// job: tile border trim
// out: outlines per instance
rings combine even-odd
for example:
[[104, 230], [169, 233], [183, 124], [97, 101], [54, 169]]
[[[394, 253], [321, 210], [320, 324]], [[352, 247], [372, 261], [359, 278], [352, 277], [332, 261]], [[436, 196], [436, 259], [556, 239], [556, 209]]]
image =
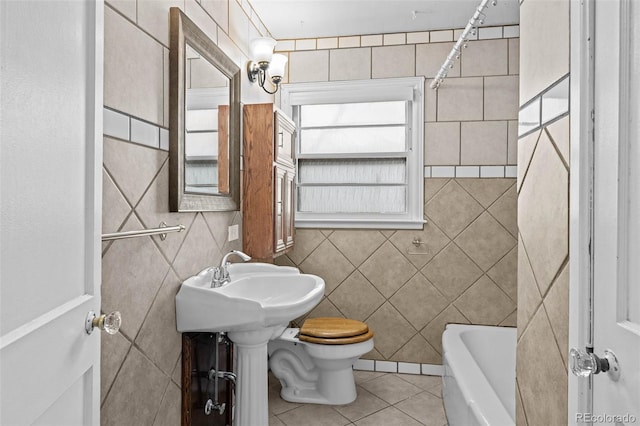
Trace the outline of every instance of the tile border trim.
[[[150, 147], [166, 151], [169, 151], [169, 129], [148, 121], [122, 112], [103, 105], [103, 135], [109, 137]], [[147, 129], [136, 132], [135, 129]]]
[[424, 178], [517, 178], [517, 165], [511, 165], [454, 165], [450, 166], [442, 165], [437, 166], [424, 166]]
[[441, 365], [415, 363], [388, 361], [363, 359], [362, 359], [357, 359], [353, 366], [353, 370], [364, 371], [408, 374], [422, 375], [443, 376], [444, 374], [444, 367]]
[[[430, 43], [454, 42], [455, 35], [460, 33], [463, 29], [440, 30], [375, 34], [310, 38], [283, 39], [278, 41], [275, 52], [288, 52], [304, 50], [309, 50], [309, 46], [334, 45], [334, 39], [338, 40], [337, 48], [372, 47], [395, 45], [408, 45]], [[507, 39], [520, 37], [520, 25], [515, 25], [480, 27], [477, 35], [469, 40]], [[310, 50], [324, 50], [326, 49], [318, 47]], [[380, 41], [372, 42], [376, 37], [380, 37]], [[362, 38], [366, 38], [367, 42], [363, 43]], [[389, 39], [395, 40], [390, 44]], [[404, 39], [403, 43], [398, 41]]]
[[[530, 99], [519, 108], [518, 129], [518, 137], [519, 139], [532, 133], [568, 115], [570, 111], [569, 90], [570, 92], [570, 73], [564, 75], [542, 91]], [[558, 109], [547, 107], [548, 103], [544, 103], [545, 96], [555, 89], [559, 90], [563, 100], [566, 99], [566, 103], [565, 108]], [[524, 116], [526, 116], [530, 109], [532, 109], [531, 116], [536, 122], [524, 123]]]

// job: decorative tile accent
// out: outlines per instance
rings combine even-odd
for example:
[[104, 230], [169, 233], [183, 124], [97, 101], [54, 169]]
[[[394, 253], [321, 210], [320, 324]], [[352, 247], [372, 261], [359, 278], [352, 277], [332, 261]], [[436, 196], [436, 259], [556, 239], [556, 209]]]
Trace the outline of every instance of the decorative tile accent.
[[295, 50], [295, 40], [278, 40], [275, 49], [274, 49], [276, 52], [291, 51]]
[[498, 178], [505, 177], [505, 166], [480, 166], [480, 178]]
[[338, 48], [338, 38], [336, 37], [332, 37], [330, 38], [321, 38], [317, 40], [317, 48], [320, 49], [334, 49]]
[[541, 95], [542, 101], [541, 123], [544, 125], [558, 117], [568, 114], [569, 110], [569, 77], [566, 77], [555, 85], [551, 87]]
[[400, 33], [396, 34], [384, 34], [383, 37], [383, 45], [387, 46], [388, 45], [397, 45], [406, 44], [406, 34], [404, 33]]
[[430, 41], [431, 43], [442, 42], [448, 42], [453, 41], [453, 31], [451, 30], [444, 30], [440, 31], [431, 31], [430, 34]]
[[361, 47], [365, 47], [382, 46], [383, 44], [383, 35], [379, 34], [380, 35], [365, 35], [361, 36]]
[[520, 138], [538, 129], [542, 126], [555, 120], [567, 115], [569, 112], [569, 75], [567, 74], [530, 100], [520, 108], [519, 117], [519, 129], [518, 134]]
[[383, 372], [387, 372], [394, 373], [398, 372], [398, 363], [396, 362], [384, 361], [375, 361], [375, 365], [376, 367], [375, 371]]
[[360, 47], [360, 36], [354, 36], [350, 37], [339, 37], [338, 42], [339, 49], [340, 48], [347, 48]]
[[481, 40], [488, 39], [501, 39], [503, 36], [503, 31], [502, 27], [480, 27], [479, 30], [478, 38]]
[[302, 39], [300, 40], [296, 40], [295, 45], [295, 50], [315, 50], [316, 48], [316, 39]]
[[455, 174], [456, 172], [456, 178], [479, 178], [480, 176], [480, 167], [478, 166], [457, 166], [456, 169]]
[[103, 131], [104, 135], [125, 140], [130, 140], [130, 135], [129, 116], [107, 108], [103, 108]]
[[442, 365], [422, 364], [421, 365], [421, 370], [423, 375], [436, 376], [444, 376], [444, 368]]
[[155, 148], [159, 148], [159, 127], [136, 119], [131, 118], [131, 141], [137, 143]]
[[511, 26], [504, 26], [503, 29], [503, 34], [504, 38], [515, 38], [520, 37], [519, 25], [515, 25]]
[[359, 359], [355, 361], [354, 366], [353, 365], [354, 370], [369, 371], [375, 371], [375, 360]]
[[519, 117], [518, 136], [522, 137], [540, 128], [541, 121], [540, 115], [541, 113], [541, 103], [540, 98], [534, 98], [531, 102], [525, 105], [520, 108]]
[[421, 374], [421, 369], [420, 364], [413, 363], [399, 362], [398, 363], [398, 373], [411, 374]]
[[105, 106], [103, 109], [104, 125], [103, 131], [104, 135], [140, 144], [154, 148], [158, 148], [163, 150], [168, 151], [168, 129], [163, 128], [156, 125], [112, 109]]
[[406, 38], [406, 43], [408, 44], [429, 43], [430, 39], [429, 34], [429, 32], [415, 32], [413, 33], [407, 33]]
[[432, 166], [431, 169], [431, 177], [434, 178], [451, 178], [455, 177], [455, 166]]

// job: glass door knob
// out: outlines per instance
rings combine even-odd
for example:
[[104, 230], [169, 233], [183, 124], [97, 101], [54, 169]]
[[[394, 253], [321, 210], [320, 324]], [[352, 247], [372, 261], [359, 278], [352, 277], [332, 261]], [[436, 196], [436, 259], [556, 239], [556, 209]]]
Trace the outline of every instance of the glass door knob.
[[587, 377], [598, 374], [602, 372], [606, 372], [612, 380], [617, 381], [620, 374], [620, 368], [617, 358], [613, 352], [605, 349], [603, 358], [597, 356], [592, 352], [571, 348], [569, 355], [570, 361], [570, 368], [573, 374], [580, 377]]
[[117, 333], [121, 327], [122, 321], [121, 315], [119, 311], [115, 311], [111, 313], [98, 316], [91, 310], [87, 315], [85, 326], [86, 334], [91, 334], [96, 327], [112, 335]]

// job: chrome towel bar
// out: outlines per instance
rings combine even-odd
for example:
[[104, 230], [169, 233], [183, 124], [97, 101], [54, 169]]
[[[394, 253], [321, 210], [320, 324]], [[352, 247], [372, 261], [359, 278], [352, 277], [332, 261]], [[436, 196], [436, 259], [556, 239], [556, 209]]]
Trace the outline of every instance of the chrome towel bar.
[[169, 226], [163, 221], [158, 228], [145, 229], [141, 230], [119, 232], [106, 234], [102, 234], [102, 241], [110, 241], [120, 239], [139, 237], [141, 236], [160, 235], [160, 239], [164, 241], [168, 232], [182, 232], [187, 228], [181, 224], [174, 226]]

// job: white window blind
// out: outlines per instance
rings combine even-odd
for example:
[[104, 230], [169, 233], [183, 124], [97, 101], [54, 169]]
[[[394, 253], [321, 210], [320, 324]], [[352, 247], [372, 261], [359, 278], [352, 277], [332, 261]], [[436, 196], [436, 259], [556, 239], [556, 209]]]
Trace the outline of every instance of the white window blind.
[[297, 162], [296, 227], [328, 227], [413, 229], [423, 227], [423, 102], [424, 78], [404, 78], [347, 82], [292, 84], [283, 87], [283, 108], [289, 109], [297, 124], [296, 153]]

